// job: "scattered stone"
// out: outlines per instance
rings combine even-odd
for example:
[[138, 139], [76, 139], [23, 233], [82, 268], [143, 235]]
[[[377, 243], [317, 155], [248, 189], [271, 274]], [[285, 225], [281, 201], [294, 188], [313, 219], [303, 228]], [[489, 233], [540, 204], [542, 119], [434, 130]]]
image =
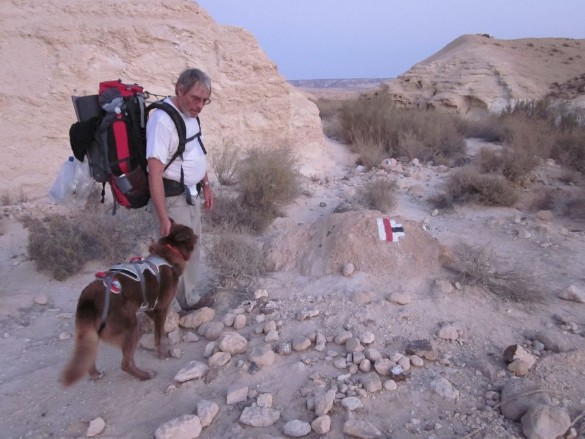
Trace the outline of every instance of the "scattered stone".
[[154, 335], [153, 333], [149, 333], [147, 334], [143, 334], [140, 339], [139, 342], [139, 346], [140, 346], [144, 349], [152, 351], [155, 349], [154, 340]]
[[368, 291], [362, 291], [357, 291], [353, 293], [352, 297], [352, 301], [358, 304], [363, 305], [367, 304], [373, 301], [374, 300], [374, 296], [372, 292]]
[[172, 358], [179, 359], [181, 358], [183, 353], [181, 349], [177, 347], [176, 347], [169, 350], [169, 356]]
[[437, 334], [438, 337], [445, 340], [454, 341], [458, 339], [459, 337], [458, 329], [451, 325], [443, 325], [439, 330]]
[[539, 331], [534, 335], [534, 339], [542, 343], [547, 350], [558, 353], [563, 352], [567, 352], [572, 348], [569, 342], [560, 334], [550, 331]]
[[407, 305], [411, 303], [412, 302], [412, 298], [410, 293], [408, 292], [393, 292], [388, 296], [386, 300], [392, 303], [394, 303], [400, 305]]
[[155, 439], [187, 439], [198, 438], [201, 432], [202, 428], [198, 415], [186, 414], [160, 425], [155, 432]]
[[310, 347], [311, 346], [311, 342], [308, 338], [301, 335], [294, 337], [292, 344], [292, 348], [296, 351], [303, 351]]
[[230, 327], [234, 325], [233, 324], [235, 320], [236, 315], [233, 313], [229, 312], [225, 314], [221, 321], [223, 322], [226, 327]]
[[264, 345], [253, 348], [248, 358], [250, 362], [252, 362], [256, 364], [260, 367], [270, 366], [274, 363], [276, 356], [270, 345]]
[[314, 397], [315, 413], [318, 417], [319, 416], [327, 415], [332, 408], [334, 403], [336, 394], [335, 390], [331, 389], [327, 391], [319, 393]]
[[367, 359], [365, 359], [360, 362], [358, 367], [361, 372], [367, 373], [371, 371], [371, 361]]
[[535, 363], [536, 359], [533, 355], [528, 352], [520, 345], [512, 345], [507, 347], [504, 353], [504, 360], [508, 365], [508, 369], [516, 375], [519, 376], [523, 376], [527, 375], [529, 371]]
[[365, 357], [372, 362], [376, 362], [378, 360], [382, 358], [382, 355], [377, 349], [373, 348], [368, 348], [364, 350]]
[[541, 389], [533, 383], [522, 379], [515, 378], [507, 382], [502, 389], [500, 398], [502, 403], [500, 407], [502, 415], [508, 419], [515, 421], [519, 421], [522, 416], [533, 406], [539, 404], [550, 405], [551, 401], [549, 394]]
[[72, 334], [69, 332], [62, 332], [59, 336], [59, 340], [64, 341], [72, 338]]
[[180, 316], [177, 312], [173, 310], [169, 310], [166, 317], [164, 325], [164, 332], [168, 334], [169, 333], [175, 330], [179, 327]]
[[352, 337], [347, 340], [345, 344], [345, 348], [346, 352], [352, 353], [353, 352], [361, 352], [365, 349], [364, 348], [361, 344], [358, 338]]
[[175, 375], [174, 380], [181, 383], [191, 380], [198, 379], [204, 376], [207, 372], [209, 368], [206, 364], [195, 360], [191, 361]]
[[219, 406], [215, 403], [210, 401], [202, 400], [197, 403], [197, 416], [199, 417], [200, 421], [202, 427], [206, 427], [210, 425], [217, 414], [219, 410]]
[[209, 358], [208, 363], [209, 367], [215, 368], [224, 366], [230, 361], [232, 357], [229, 353], [221, 351], [219, 351], [212, 354]]
[[581, 303], [585, 303], [585, 290], [582, 289], [574, 285], [571, 285], [559, 293], [559, 297], [562, 299]]
[[346, 397], [342, 399], [341, 404], [344, 408], [350, 411], [353, 411], [364, 407], [362, 402], [359, 398], [352, 396], [349, 397]]
[[291, 420], [286, 422], [283, 428], [284, 434], [290, 437], [302, 437], [308, 435], [311, 431], [311, 425], [307, 422], [299, 420]]
[[420, 356], [416, 355], [412, 355], [409, 357], [411, 365], [415, 367], [420, 367], [424, 366], [424, 361]]
[[269, 408], [272, 407], [273, 403], [273, 398], [271, 394], [269, 393], [263, 393], [259, 395], [258, 394], [257, 400], [256, 402], [259, 407], [265, 407]]
[[45, 294], [41, 294], [43, 295], [36, 296], [34, 299], [34, 303], [40, 305], [47, 305], [49, 302], [49, 297]]
[[279, 332], [275, 329], [268, 332], [264, 339], [265, 342], [268, 343], [276, 342], [280, 340], [280, 336]]
[[386, 380], [383, 385], [384, 389], [389, 391], [396, 390], [397, 388], [397, 384], [394, 380], [390, 379], [391, 380]]
[[181, 317], [179, 321], [180, 326], [189, 329], [196, 329], [203, 323], [212, 321], [215, 315], [215, 312], [212, 308], [204, 307]]
[[245, 425], [256, 427], [267, 427], [272, 425], [280, 419], [280, 412], [274, 409], [266, 407], [251, 406], [244, 408], [239, 418], [239, 422]]
[[348, 339], [349, 339], [354, 336], [351, 332], [347, 331], [342, 331], [336, 335], [334, 339], [334, 342], [339, 345], [342, 345], [346, 343]]
[[277, 353], [281, 355], [288, 355], [292, 352], [292, 348], [291, 343], [286, 342], [282, 342], [277, 345]]
[[240, 330], [244, 328], [246, 326], [247, 322], [247, 318], [245, 314], [240, 314], [235, 316], [233, 323], [233, 328], [236, 330]]
[[315, 343], [315, 350], [321, 352], [325, 350], [326, 346], [327, 339], [326, 339], [325, 335], [320, 332], [316, 332]]
[[359, 379], [363, 387], [367, 392], [372, 393], [382, 390], [382, 383], [380, 378], [378, 374], [371, 372], [372, 373], [367, 373], [361, 376]]
[[98, 417], [89, 422], [90, 423], [86, 433], [86, 437], [92, 437], [96, 436], [100, 434], [105, 430], [106, 424], [103, 418], [99, 417]]
[[453, 292], [454, 288], [453, 284], [447, 279], [438, 279], [435, 281], [435, 285], [441, 293], [445, 294], [449, 294]]
[[389, 359], [387, 358], [382, 358], [374, 362], [374, 370], [380, 375], [385, 376], [389, 376], [391, 375], [391, 371], [392, 369], [396, 364]]
[[270, 295], [268, 295], [268, 291], [265, 289], [259, 289], [254, 292], [254, 299], [257, 300], [261, 299], [262, 298], [266, 298]]
[[416, 340], [409, 342], [406, 348], [406, 353], [409, 355], [416, 355], [423, 358], [433, 361], [437, 358], [433, 346], [431, 342], [427, 340], [422, 339], [420, 340]]
[[204, 322], [198, 327], [198, 331], [199, 335], [203, 336], [206, 340], [211, 341], [217, 340], [221, 335], [225, 327], [223, 323], [218, 321], [212, 321], [210, 322]]
[[329, 432], [331, 427], [331, 419], [328, 415], [324, 415], [318, 417], [311, 422], [311, 427], [315, 433], [320, 434], [325, 434]]
[[349, 277], [354, 273], [355, 269], [354, 265], [352, 263], [348, 262], [343, 265], [343, 271], [342, 269], [343, 276], [348, 277]]
[[188, 331], [184, 333], [182, 338], [184, 342], [198, 342], [200, 339], [200, 337], [196, 334], [190, 331]]
[[344, 423], [343, 428], [343, 433], [357, 438], [364, 439], [375, 439], [383, 437], [382, 432], [372, 424], [366, 420], [354, 419], [350, 419]]
[[529, 409], [526, 414], [522, 417], [521, 422], [522, 430], [528, 439], [555, 439], [563, 435], [571, 426], [571, 419], [566, 409], [562, 407], [552, 407], [541, 404], [537, 404]]
[[232, 332], [225, 332], [220, 338], [218, 344], [219, 349], [224, 352], [230, 353], [232, 355], [244, 353], [246, 352], [248, 343], [246, 339], [238, 333]]
[[299, 312], [297, 316], [297, 320], [301, 321], [305, 320], [318, 316], [320, 312], [318, 309], [314, 308], [305, 308]]
[[360, 335], [359, 338], [362, 344], [367, 345], [372, 344], [375, 340], [375, 336], [372, 332], [368, 331], [366, 331]]
[[453, 399], [451, 400], [457, 399], [459, 395], [459, 391], [453, 388], [452, 384], [444, 377], [438, 377], [432, 381], [430, 385], [434, 392], [443, 397], [447, 399]]
[[552, 211], [548, 210], [541, 210], [536, 213], [536, 216], [539, 220], [547, 222], [551, 222], [554, 218]]
[[228, 405], [236, 404], [240, 402], [245, 402], [247, 399], [249, 390], [248, 386], [241, 384], [236, 384], [229, 386], [227, 390], [226, 401]]

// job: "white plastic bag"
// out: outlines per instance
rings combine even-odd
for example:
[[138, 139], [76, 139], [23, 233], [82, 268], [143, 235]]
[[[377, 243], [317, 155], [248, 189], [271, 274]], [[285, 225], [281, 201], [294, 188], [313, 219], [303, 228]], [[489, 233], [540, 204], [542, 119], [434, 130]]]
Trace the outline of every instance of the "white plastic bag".
[[59, 204], [68, 205], [84, 205], [88, 197], [91, 190], [92, 180], [89, 169], [89, 163], [86, 161], [82, 163], [71, 156], [61, 167], [58, 175], [49, 191], [49, 196], [52, 201]]

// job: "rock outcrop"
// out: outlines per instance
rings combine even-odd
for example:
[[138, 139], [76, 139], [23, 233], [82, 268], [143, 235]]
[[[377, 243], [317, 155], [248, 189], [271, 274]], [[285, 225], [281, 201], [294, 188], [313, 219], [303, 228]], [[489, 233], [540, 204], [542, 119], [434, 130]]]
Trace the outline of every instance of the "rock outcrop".
[[546, 96], [560, 85], [579, 77], [585, 70], [585, 39], [553, 38], [532, 38], [509, 40], [496, 39], [488, 35], [465, 35], [456, 39], [436, 53], [415, 65], [411, 69], [385, 85], [398, 104], [423, 108], [434, 107], [441, 107], [455, 110], [466, 117], [477, 117], [489, 111], [500, 111], [508, 105], [518, 101], [539, 99]]
[[21, 189], [32, 199], [43, 197], [57, 174], [59, 166], [70, 154], [68, 131], [76, 117], [70, 100], [72, 95], [96, 94], [99, 81], [115, 79], [140, 83], [149, 92], [161, 95], [173, 94], [177, 74], [188, 66], [198, 67], [207, 72], [213, 80], [213, 101], [202, 114], [203, 128], [212, 159], [214, 146], [226, 142], [243, 146], [253, 145], [271, 147], [287, 142], [301, 154], [301, 163], [307, 173], [316, 172], [328, 164], [318, 155], [324, 145], [318, 110], [313, 103], [287, 83], [250, 33], [240, 28], [220, 26], [196, 3], [190, 0], [171, 0], [163, 2], [144, 2], [140, 0], [92, 2], [81, 0], [6, 0], [0, 6], [0, 58], [5, 61], [0, 65], [0, 100], [3, 110], [0, 122], [2, 157], [0, 168], [3, 190]]

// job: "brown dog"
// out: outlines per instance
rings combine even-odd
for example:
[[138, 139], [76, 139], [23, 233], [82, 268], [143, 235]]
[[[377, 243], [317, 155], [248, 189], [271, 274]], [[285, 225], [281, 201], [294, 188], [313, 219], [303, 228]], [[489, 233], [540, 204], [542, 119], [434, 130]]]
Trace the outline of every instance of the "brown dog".
[[[179, 279], [184, 270], [186, 262], [191, 256], [198, 238], [188, 226], [172, 223], [170, 234], [149, 247], [150, 254], [143, 264], [137, 279], [123, 273], [124, 269], [115, 270], [116, 265], [105, 274], [105, 279], [96, 279], [83, 289], [79, 299], [76, 312], [76, 343], [72, 358], [63, 371], [62, 381], [65, 386], [73, 384], [87, 372], [93, 380], [102, 378], [103, 374], [96, 367], [99, 339], [118, 346], [122, 349], [123, 356], [121, 366], [123, 370], [142, 380], [151, 379], [156, 373], [139, 369], [134, 362], [134, 355], [140, 336], [139, 324], [136, 314], [142, 308], [154, 323], [155, 344], [159, 357], [163, 358], [168, 355], [164, 325], [169, 307], [175, 295]], [[127, 272], [132, 274], [136, 265], [132, 265]]]

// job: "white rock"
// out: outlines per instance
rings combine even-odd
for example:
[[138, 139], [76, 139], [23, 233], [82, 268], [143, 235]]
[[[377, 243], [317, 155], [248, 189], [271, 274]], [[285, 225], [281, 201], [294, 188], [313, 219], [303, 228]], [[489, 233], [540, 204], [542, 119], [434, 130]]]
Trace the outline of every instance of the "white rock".
[[283, 429], [284, 434], [290, 437], [302, 437], [308, 435], [311, 431], [311, 425], [307, 422], [299, 420], [291, 420], [286, 422]]
[[89, 422], [90, 423], [88, 429], [86, 433], [86, 437], [93, 437], [98, 435], [103, 432], [106, 426], [106, 424], [103, 418], [99, 417], [98, 417]]
[[198, 438], [201, 432], [202, 428], [199, 417], [195, 415], [187, 414], [169, 421], [159, 426], [155, 432], [155, 439], [191, 439]]
[[353, 411], [363, 407], [363, 403], [360, 399], [356, 397], [350, 396], [351, 397], [346, 397], [341, 400], [341, 405], [346, 409], [350, 411]]
[[198, 361], [194, 360], [190, 362], [175, 375], [174, 379], [178, 382], [182, 383], [190, 380], [202, 378], [207, 373], [209, 369], [207, 365]]
[[274, 409], [265, 407], [251, 406], [252, 407], [245, 407], [239, 419], [239, 422], [245, 425], [256, 427], [266, 427], [270, 426], [276, 422], [280, 419], [280, 412]]
[[439, 330], [437, 334], [438, 337], [445, 340], [455, 341], [459, 338], [459, 334], [457, 329], [454, 326], [450, 325], [443, 325]]
[[206, 427], [210, 425], [217, 414], [219, 410], [219, 406], [215, 403], [210, 401], [202, 400], [197, 403], [197, 416], [199, 417], [200, 421], [202, 427]]
[[562, 299], [581, 303], [585, 303], [585, 291], [582, 289], [574, 285], [572, 285], [560, 292], [559, 297]]
[[457, 399], [459, 395], [459, 391], [453, 388], [452, 384], [444, 377], [440, 377], [433, 380], [430, 385], [434, 392], [447, 399]]
[[400, 305], [407, 305], [411, 303], [412, 302], [412, 298], [410, 293], [408, 292], [393, 292], [388, 296], [386, 300], [392, 303], [394, 303]]

